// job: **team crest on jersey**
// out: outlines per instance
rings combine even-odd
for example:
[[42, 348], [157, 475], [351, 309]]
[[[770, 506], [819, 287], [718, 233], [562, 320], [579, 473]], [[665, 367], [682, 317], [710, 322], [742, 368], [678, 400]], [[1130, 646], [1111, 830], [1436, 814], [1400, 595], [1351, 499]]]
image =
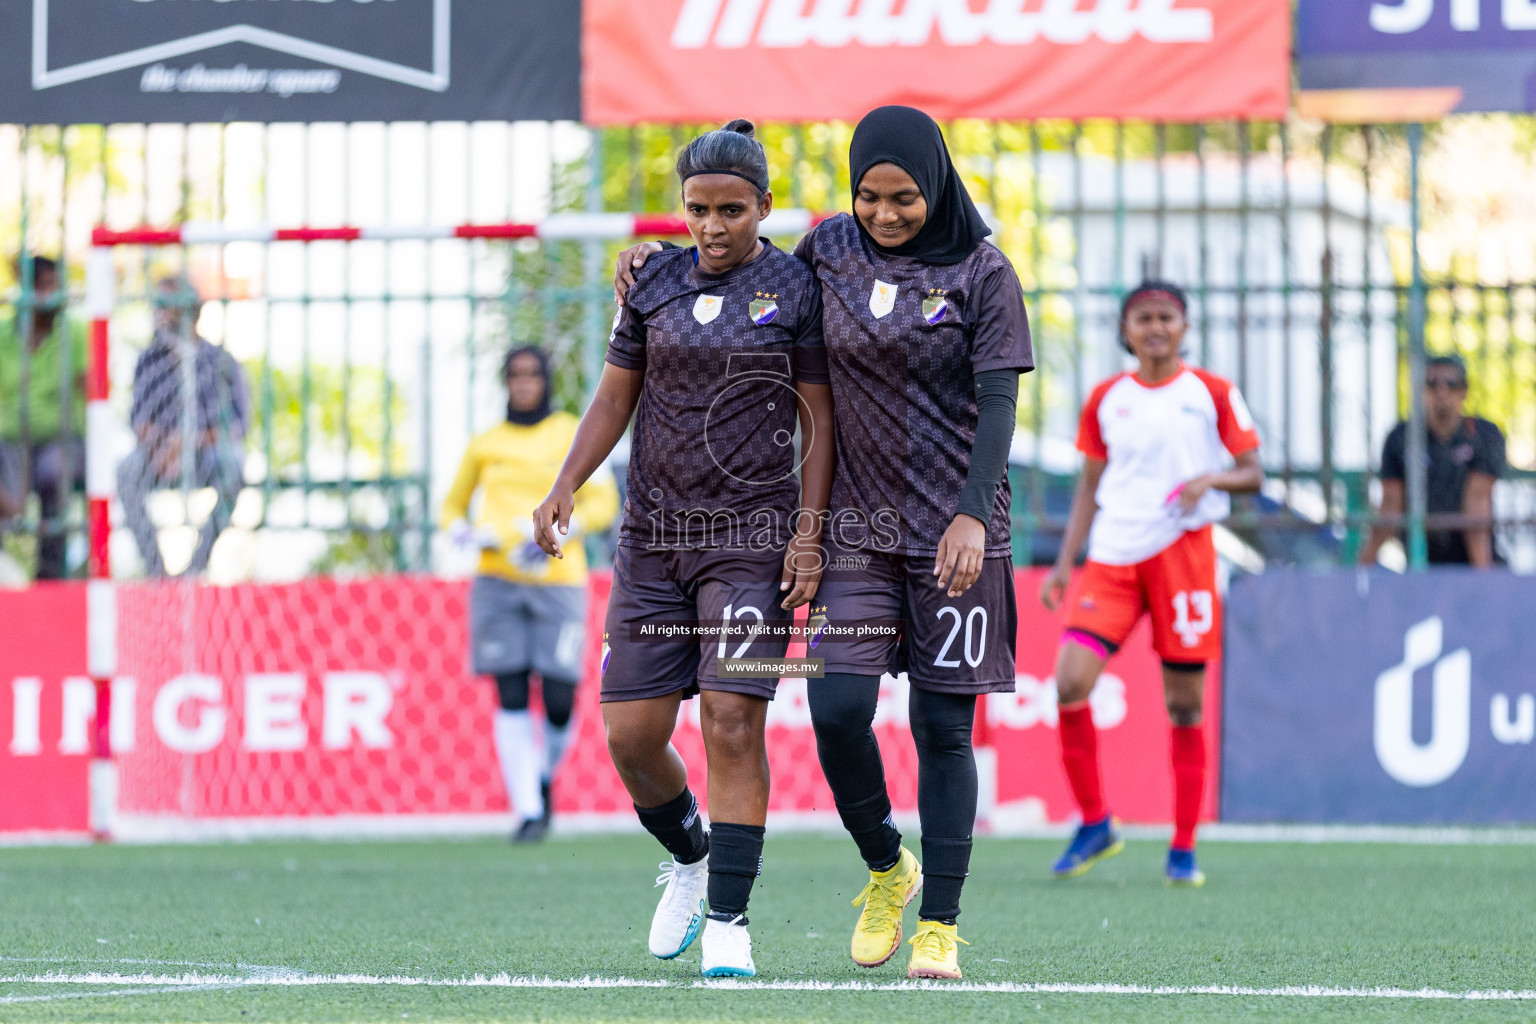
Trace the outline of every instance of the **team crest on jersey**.
[[899, 286], [876, 280], [869, 301], [869, 306], [872, 313], [876, 318], [882, 318], [893, 311]]
[[776, 301], [777, 293], [766, 293], [758, 292], [755, 298], [749, 304], [749, 314], [754, 323], [759, 326], [767, 325], [775, 319], [779, 310]]
[[936, 325], [944, 319], [948, 310], [947, 293], [944, 289], [930, 289], [929, 293], [922, 303], [922, 314], [925, 321], [931, 326]]
[[609, 634], [605, 631], [603, 638], [600, 667], [600, 675], [605, 675], [611, 658], [611, 650], [609, 642]]
[[693, 316], [699, 324], [708, 324], [715, 320], [721, 313], [723, 306], [723, 297], [717, 296], [700, 295], [696, 301], [693, 311]]
[[816, 649], [822, 639], [828, 624], [828, 620], [825, 611], [825, 606], [813, 608], [807, 622], [807, 647], [812, 650]]

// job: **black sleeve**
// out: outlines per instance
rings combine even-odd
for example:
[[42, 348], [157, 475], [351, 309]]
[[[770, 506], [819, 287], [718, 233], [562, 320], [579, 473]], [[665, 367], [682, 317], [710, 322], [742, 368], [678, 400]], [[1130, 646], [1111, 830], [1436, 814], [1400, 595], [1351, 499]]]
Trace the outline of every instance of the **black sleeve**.
[[659, 242], [663, 251], [674, 249], [678, 249], [685, 248], [668, 240], [662, 239]]
[[646, 328], [644, 322], [631, 303], [618, 308], [610, 336], [606, 358], [608, 362], [625, 369], [644, 370], [646, 363]]
[[985, 524], [990, 522], [998, 489], [1005, 477], [1014, 432], [1018, 389], [1018, 371], [1013, 369], [979, 371], [973, 376], [978, 412], [977, 428], [968, 471], [956, 512], [972, 516]]
[[1400, 422], [1389, 434], [1384, 442], [1379, 475], [1380, 479], [1401, 481], [1406, 479], [1405, 461], [1405, 444], [1406, 424]]
[[829, 384], [829, 376], [823, 330], [823, 312], [820, 285], [813, 276], [809, 276], [808, 289], [803, 307], [802, 319], [793, 344], [792, 366], [795, 380], [812, 384]]
[[1475, 446], [1473, 459], [1468, 468], [1472, 471], [1484, 473], [1497, 479], [1502, 478], [1507, 467], [1505, 438], [1497, 426], [1486, 420], [1479, 419], [1474, 423], [1478, 442]]
[[972, 370], [975, 374], [1002, 369], [1025, 372], [1034, 368], [1031, 336], [1021, 285], [1011, 265], [1005, 263], [987, 272], [977, 285], [975, 300], [974, 331], [971, 353]]

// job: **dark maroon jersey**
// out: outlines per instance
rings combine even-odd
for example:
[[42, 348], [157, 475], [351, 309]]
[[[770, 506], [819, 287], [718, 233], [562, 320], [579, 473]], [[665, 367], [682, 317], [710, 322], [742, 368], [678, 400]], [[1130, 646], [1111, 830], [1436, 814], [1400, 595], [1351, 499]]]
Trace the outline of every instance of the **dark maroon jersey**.
[[[837, 464], [830, 502], [832, 536], [840, 545], [931, 556], [954, 516], [970, 463], [977, 422], [973, 377], [984, 370], [1032, 370], [1034, 361], [1021, 284], [1007, 258], [991, 243], [981, 243], [963, 262], [941, 266], [884, 254], [863, 238], [852, 215], [841, 214], [819, 224], [800, 243], [795, 253], [811, 264], [822, 287], [824, 334], [834, 406]], [[986, 554], [1008, 554], [1011, 493], [1006, 477], [998, 491], [986, 535]]]
[[799, 406], [794, 384], [829, 382], [822, 333], [820, 289], [808, 265], [765, 241], [762, 253], [751, 262], [716, 276], [697, 269], [693, 247], [653, 253], [638, 275], [616, 319], [606, 361], [645, 373], [633, 428], [626, 497], [619, 543], [650, 548], [783, 547], [793, 529], [793, 515], [799, 504], [795, 435]]

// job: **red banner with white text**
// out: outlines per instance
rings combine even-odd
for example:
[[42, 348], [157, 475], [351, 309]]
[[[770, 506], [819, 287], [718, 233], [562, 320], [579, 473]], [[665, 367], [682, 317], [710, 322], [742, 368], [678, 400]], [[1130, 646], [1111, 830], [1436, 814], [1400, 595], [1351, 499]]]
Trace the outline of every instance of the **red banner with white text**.
[[736, 117], [775, 121], [855, 120], [879, 104], [908, 104], [941, 119], [1121, 118], [1166, 121], [1285, 117], [1290, 91], [1291, 8], [1287, 0], [685, 0], [585, 0], [583, 7], [583, 117], [590, 124], [723, 121]]
[[[113, 684], [112, 742], [121, 773], [120, 813], [131, 819], [188, 822], [317, 820], [345, 817], [489, 820], [509, 810], [491, 739], [494, 686], [469, 674], [465, 582], [391, 576], [365, 581], [207, 587], [173, 584], [131, 584], [119, 589], [120, 676]], [[0, 593], [0, 617], [10, 635], [0, 647], [0, 831], [83, 831], [94, 691], [84, 674], [84, 593], [78, 586], [62, 585]], [[1060, 626], [1038, 603], [1039, 570], [1019, 571], [1018, 692], [988, 696], [978, 721], [989, 820], [998, 831], [1069, 819], [1076, 813], [1058, 759], [1054, 689], [1050, 679]], [[1128, 822], [1166, 822], [1172, 812], [1167, 730], [1157, 660], [1143, 626], [1111, 664], [1094, 694], [1110, 806]], [[578, 694], [576, 733], [556, 789], [556, 815], [568, 824], [633, 826], [632, 809], [608, 758], [597, 700], [599, 643], [609, 579], [593, 575], [586, 670]], [[836, 826], [830, 796], [818, 767], [803, 680], [784, 680], [768, 716], [774, 815], [781, 821], [815, 815]], [[897, 813], [915, 812], [916, 760], [907, 724], [905, 678], [886, 679], [876, 723]], [[695, 701], [686, 703], [675, 738], [701, 799], [707, 790]], [[1218, 760], [1219, 672], [1213, 671], [1207, 706], [1214, 766]], [[1214, 811], [1215, 777], [1206, 804]]]

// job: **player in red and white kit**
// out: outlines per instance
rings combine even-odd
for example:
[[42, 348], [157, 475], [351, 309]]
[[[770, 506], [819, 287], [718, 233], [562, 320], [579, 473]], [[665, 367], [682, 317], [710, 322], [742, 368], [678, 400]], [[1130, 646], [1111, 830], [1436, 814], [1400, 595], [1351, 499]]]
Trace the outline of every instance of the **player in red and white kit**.
[[1097, 735], [1088, 699], [1106, 662], [1125, 641], [1144, 612], [1150, 615], [1155, 649], [1162, 661], [1166, 704], [1172, 727], [1175, 831], [1165, 871], [1169, 883], [1197, 886], [1205, 882], [1194, 856], [1195, 834], [1205, 782], [1207, 755], [1202, 721], [1205, 665], [1220, 654], [1221, 608], [1212, 525], [1230, 513], [1230, 494], [1257, 491], [1263, 482], [1258, 435], [1238, 389], [1227, 379], [1183, 363], [1180, 352], [1187, 325], [1187, 300], [1176, 284], [1146, 281], [1127, 296], [1121, 314], [1122, 343], [1138, 359], [1138, 368], [1098, 384], [1083, 408], [1078, 443], [1085, 459], [1057, 564], [1041, 590], [1041, 602], [1054, 611], [1067, 593], [1071, 568], [1086, 538], [1089, 548], [1086, 566], [1070, 596], [1056, 673], [1063, 763], [1082, 815], [1082, 825], [1053, 870], [1058, 877], [1073, 877], [1124, 848], [1118, 825], [1107, 809], [1100, 779]]

